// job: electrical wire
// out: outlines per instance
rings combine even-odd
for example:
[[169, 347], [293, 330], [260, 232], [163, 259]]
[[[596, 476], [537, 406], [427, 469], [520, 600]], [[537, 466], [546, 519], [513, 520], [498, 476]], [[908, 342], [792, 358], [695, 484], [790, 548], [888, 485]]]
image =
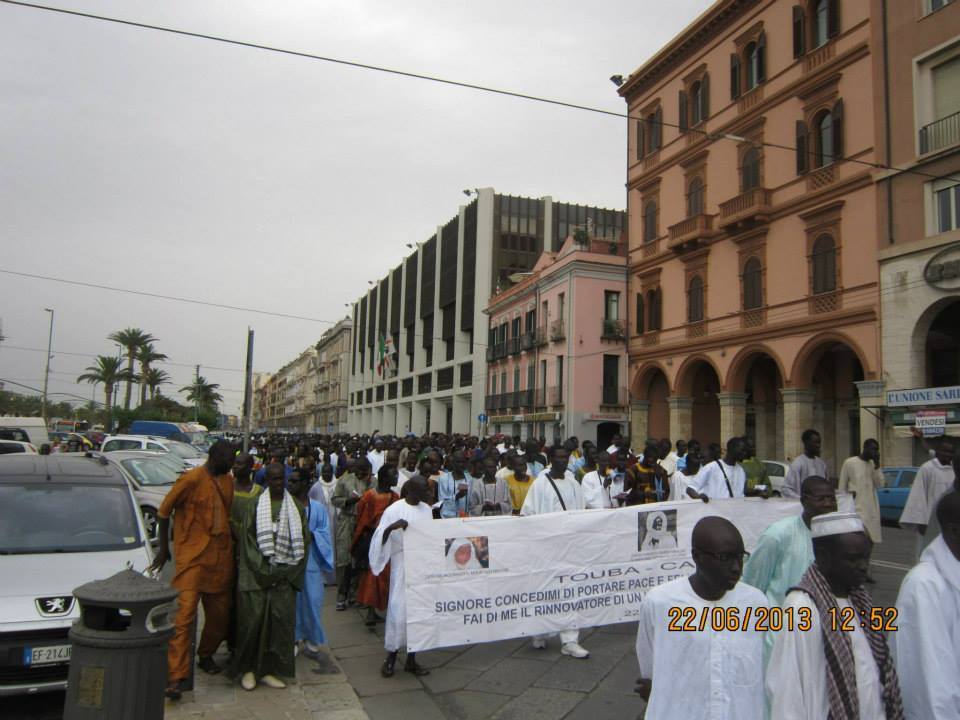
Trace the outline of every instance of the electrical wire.
[[[0, 0], [5, 4], [104, 22], [220, 43], [329, 63], [413, 79], [535, 102], [627, 120], [633, 119], [648, 122], [644, 117], [566, 101], [462, 81], [387, 67], [245, 41], [209, 34], [123, 19], [102, 15], [15, 0]], [[837, 159], [878, 169], [889, 170], [904, 174], [912, 174], [932, 179], [947, 179], [960, 181], [960, 179], [848, 157]], [[712, 140], [725, 139], [738, 142], [743, 140], [723, 133], [711, 133], [702, 128], [683, 128], [678, 124], [659, 120], [659, 126], [680, 129], [684, 132], [699, 133]], [[796, 152], [798, 148], [782, 144], [764, 141], [751, 143], [755, 145]]]
[[[6, 268], [0, 268], [0, 273], [11, 275], [103, 290], [193, 304], [258, 314], [282, 318], [329, 324], [333, 325], [340, 321], [335, 321], [245, 307], [181, 297], [165, 295], [157, 293], [120, 288], [82, 281], [68, 279], [11, 270]], [[1, 3], [8, 0], [0, 0]]]

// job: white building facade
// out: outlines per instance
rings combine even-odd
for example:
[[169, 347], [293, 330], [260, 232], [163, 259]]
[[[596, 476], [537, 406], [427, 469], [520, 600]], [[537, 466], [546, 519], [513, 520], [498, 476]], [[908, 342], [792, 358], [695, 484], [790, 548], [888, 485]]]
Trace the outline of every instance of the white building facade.
[[[590, 223], [594, 233], [616, 239], [622, 231], [623, 214], [615, 211], [554, 202], [549, 196], [537, 199], [500, 195], [485, 187], [433, 235], [354, 303], [348, 420], [348, 430], [353, 433], [422, 434], [433, 432], [481, 434], [485, 412], [487, 319], [484, 313], [489, 296], [512, 285], [511, 277], [530, 271], [543, 250], [557, 250], [573, 227]], [[381, 346], [393, 341], [392, 367], [383, 367]]]

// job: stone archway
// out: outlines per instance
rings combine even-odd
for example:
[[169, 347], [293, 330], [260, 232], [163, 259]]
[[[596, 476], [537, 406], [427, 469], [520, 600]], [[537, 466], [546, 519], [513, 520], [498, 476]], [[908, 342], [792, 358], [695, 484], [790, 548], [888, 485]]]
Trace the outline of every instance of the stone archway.
[[669, 383], [664, 369], [658, 363], [650, 363], [642, 368], [637, 374], [631, 388], [631, 394], [634, 401], [634, 412], [631, 441], [634, 447], [642, 446], [643, 441], [648, 437], [668, 437], [670, 432]]
[[712, 362], [704, 356], [694, 356], [687, 359], [678, 372], [675, 395], [677, 404], [688, 402], [689, 418], [686, 423], [675, 421], [673, 430], [676, 437], [670, 436], [674, 441], [679, 438], [687, 439], [696, 438], [704, 448], [711, 442], [722, 443], [720, 417], [720, 403], [719, 396], [721, 389], [720, 376]]
[[784, 384], [784, 375], [780, 358], [764, 344], [744, 347], [731, 362], [726, 384], [730, 397], [744, 403], [744, 433], [756, 442], [757, 456], [763, 459], [781, 459], [783, 455], [783, 408], [781, 390]]
[[794, 390], [784, 393], [784, 445], [790, 458], [802, 451], [800, 436], [807, 427], [817, 428], [822, 438], [822, 454], [831, 476], [836, 477], [843, 460], [859, 451], [861, 440], [859, 402], [855, 383], [865, 378], [864, 355], [861, 349], [848, 338], [830, 333], [813, 338], [798, 355], [793, 370]]

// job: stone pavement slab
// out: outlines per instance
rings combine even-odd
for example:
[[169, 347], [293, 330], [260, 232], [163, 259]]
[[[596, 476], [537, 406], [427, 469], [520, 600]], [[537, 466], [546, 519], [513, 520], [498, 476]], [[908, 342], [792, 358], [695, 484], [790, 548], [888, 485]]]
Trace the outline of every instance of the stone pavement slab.
[[521, 695], [511, 700], [492, 716], [496, 720], [559, 720], [565, 716], [585, 697], [581, 693], [535, 688], [530, 688]]
[[421, 689], [398, 693], [381, 695], [364, 698], [363, 703], [366, 711], [371, 720], [395, 720], [400, 717], [421, 720], [444, 720], [444, 715], [427, 692]]
[[459, 691], [438, 695], [434, 699], [448, 720], [484, 720], [491, 717], [498, 709], [512, 698], [496, 694], [466, 690]]
[[546, 673], [550, 672], [553, 666], [534, 660], [528, 660], [509, 657], [503, 659], [468, 685], [466, 689], [514, 696], [519, 695]]

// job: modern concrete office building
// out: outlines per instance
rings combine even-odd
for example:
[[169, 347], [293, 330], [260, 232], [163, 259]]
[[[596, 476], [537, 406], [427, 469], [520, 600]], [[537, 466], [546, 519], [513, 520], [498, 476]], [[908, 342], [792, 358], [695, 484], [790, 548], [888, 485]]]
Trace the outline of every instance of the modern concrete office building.
[[[480, 433], [480, 417], [485, 414], [487, 329], [486, 304], [491, 295], [512, 286], [511, 276], [530, 271], [544, 250], [556, 251], [575, 227], [590, 227], [592, 235], [618, 241], [625, 228], [624, 212], [556, 202], [551, 197], [529, 198], [497, 194], [491, 187], [473, 192], [474, 198], [441, 226], [353, 305], [353, 345], [351, 354], [348, 427], [351, 432], [369, 433], [375, 430], [391, 434], [438, 432]], [[382, 347], [392, 342], [392, 368], [382, 366]]]

